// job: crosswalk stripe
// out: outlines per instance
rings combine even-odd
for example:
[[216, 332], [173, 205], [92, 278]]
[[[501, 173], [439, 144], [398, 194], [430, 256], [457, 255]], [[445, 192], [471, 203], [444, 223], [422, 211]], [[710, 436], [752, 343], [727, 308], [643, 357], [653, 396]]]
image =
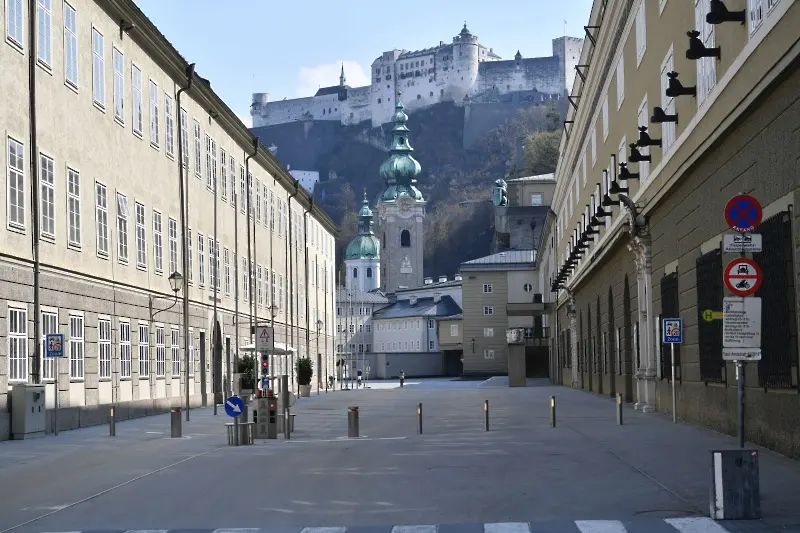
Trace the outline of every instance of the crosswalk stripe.
[[[223, 528], [219, 529], [215, 529], [213, 533], [259, 533], [260, 529], [258, 528]], [[161, 533], [169, 533], [165, 531]]]
[[484, 533], [531, 533], [530, 527], [528, 523], [512, 522], [505, 523], [484, 523]]
[[712, 519], [707, 517], [684, 517], [682, 518], [671, 518], [665, 519], [666, 522], [682, 533], [729, 533], [727, 530]]
[[168, 530], [126, 530], [126, 532], [124, 533], [168, 533]]
[[611, 520], [579, 520], [574, 523], [582, 533], [627, 533], [627, 530], [621, 521]]
[[301, 530], [301, 533], [345, 533], [347, 528], [345, 527], [306, 527]]
[[405, 525], [403, 526], [394, 526], [392, 529], [392, 533], [437, 533], [439, 527], [435, 525]]

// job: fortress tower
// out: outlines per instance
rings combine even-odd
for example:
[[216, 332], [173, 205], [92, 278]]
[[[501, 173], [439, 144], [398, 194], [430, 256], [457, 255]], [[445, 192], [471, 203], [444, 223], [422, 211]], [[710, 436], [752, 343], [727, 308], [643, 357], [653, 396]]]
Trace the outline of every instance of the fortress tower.
[[421, 171], [421, 166], [412, 156], [413, 149], [410, 145], [408, 138], [410, 131], [406, 125], [408, 118], [398, 93], [393, 119], [391, 155], [380, 167], [380, 174], [387, 187], [381, 195], [377, 208], [379, 220], [379, 233], [382, 250], [380, 255], [381, 275], [381, 289], [385, 292], [394, 292], [400, 287], [417, 287], [423, 285], [423, 251], [425, 207], [426, 202], [416, 186], [416, 178]]

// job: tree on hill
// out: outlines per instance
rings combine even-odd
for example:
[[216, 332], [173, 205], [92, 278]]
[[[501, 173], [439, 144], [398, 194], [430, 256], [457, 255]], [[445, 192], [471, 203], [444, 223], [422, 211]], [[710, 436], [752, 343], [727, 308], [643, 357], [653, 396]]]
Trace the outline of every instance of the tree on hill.
[[526, 137], [524, 159], [525, 170], [528, 175], [536, 175], [550, 173], [554, 172], [558, 161], [561, 132], [556, 131], [550, 132], [537, 132], [530, 134]]

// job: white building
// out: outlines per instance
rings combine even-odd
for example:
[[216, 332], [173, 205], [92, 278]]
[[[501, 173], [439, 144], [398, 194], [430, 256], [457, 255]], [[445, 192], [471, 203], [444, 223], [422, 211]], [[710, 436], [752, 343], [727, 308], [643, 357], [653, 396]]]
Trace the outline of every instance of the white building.
[[390, 305], [375, 312], [374, 320], [375, 324], [374, 342], [378, 352], [389, 353], [429, 352], [438, 354], [439, 350], [437, 334], [437, 319], [449, 316], [460, 315], [462, 311], [450, 296], [443, 296], [438, 292], [431, 297], [419, 298], [415, 295], [411, 295], [408, 299], [395, 301]]
[[[334, 336], [334, 225], [266, 149], [256, 144], [248, 129], [130, 0], [57, 0], [38, 4], [38, 25], [28, 19], [27, 2], [7, 1], [0, 23], [4, 38], [0, 46], [0, 122], [3, 128], [0, 162], [7, 176], [0, 197], [5, 206], [0, 252], [0, 439], [9, 438], [8, 389], [17, 384], [44, 383], [48, 410], [54, 403], [58, 375], [59, 426], [63, 429], [104, 421], [108, 403], [124, 407], [118, 413], [144, 414], [187, 402], [198, 406], [228, 390], [238, 347], [250, 342], [250, 322], [275, 321], [277, 342], [299, 356], [308, 355], [318, 319], [324, 324], [316, 373], [332, 372]], [[41, 358], [44, 334], [64, 333], [66, 347], [63, 359]], [[174, 295], [168, 278], [182, 272], [183, 282]], [[186, 225], [182, 224], [181, 181], [187, 198]], [[30, 50], [28, 32], [37, 31], [37, 46]]]

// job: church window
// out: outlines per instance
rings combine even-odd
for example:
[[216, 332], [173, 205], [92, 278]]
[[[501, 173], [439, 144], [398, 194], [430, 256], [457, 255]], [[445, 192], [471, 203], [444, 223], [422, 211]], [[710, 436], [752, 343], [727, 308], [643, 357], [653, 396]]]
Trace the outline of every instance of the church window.
[[370, 267], [368, 267], [366, 271], [366, 277], [368, 278], [372, 278], [372, 268]]
[[417, 100], [420, 100], [421, 99], [421, 95], [419, 94], [417, 94]]
[[383, 101], [381, 100], [383, 99], [379, 98], [377, 99], [377, 103], [381, 104], [380, 103]]
[[433, 97], [434, 95], [433, 91], [430, 92], [430, 97]]
[[401, 247], [410, 247], [411, 245], [410, 232], [407, 230], [403, 230], [401, 233], [400, 239], [401, 243]]
[[354, 279], [358, 277], [358, 270], [357, 268], [353, 268], [353, 277]]

